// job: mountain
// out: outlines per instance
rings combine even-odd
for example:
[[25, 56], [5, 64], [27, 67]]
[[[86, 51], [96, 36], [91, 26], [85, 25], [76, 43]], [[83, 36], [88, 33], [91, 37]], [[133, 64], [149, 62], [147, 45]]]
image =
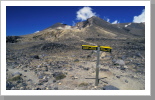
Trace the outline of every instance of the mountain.
[[[7, 78], [6, 85], [8, 90], [16, 89], [19, 90], [58, 90], [75, 90], [73, 89], [82, 90], [95, 90], [97, 89], [102, 90], [109, 86], [111, 87], [115, 87], [115, 89], [126, 90], [145, 90], [145, 23], [126, 23], [112, 24], [98, 17], [94, 16], [85, 21], [79, 22], [72, 26], [65, 24], [61, 23], [57, 23], [41, 31], [32, 34], [20, 36], [10, 36], [6, 37], [6, 58]], [[99, 85], [96, 89], [94, 86], [95, 79], [96, 55], [96, 51], [90, 50], [83, 50], [81, 45], [104, 46], [109, 46], [113, 48], [111, 53], [100, 51], [100, 69], [99, 78], [100, 76]]]
[[[33, 34], [27, 35], [25, 35], [22, 41], [24, 41], [24, 39], [28, 41], [39, 40], [46, 40], [53, 41], [62, 40], [70, 38], [85, 39], [83, 40], [88, 39], [93, 37], [98, 38], [108, 38], [112, 39], [125, 38], [130, 38], [134, 35], [135, 36], [139, 36], [143, 35], [144, 37], [145, 29], [145, 24], [139, 23], [141, 24], [135, 23], [133, 23], [130, 25], [127, 23], [113, 24], [109, 23], [102, 19], [98, 17], [94, 16], [90, 18], [89, 18], [85, 21], [76, 23], [76, 25], [74, 26], [70, 26], [66, 24], [58, 23], [55, 24], [39, 32]], [[127, 24], [128, 26], [126, 27], [125, 27]]]

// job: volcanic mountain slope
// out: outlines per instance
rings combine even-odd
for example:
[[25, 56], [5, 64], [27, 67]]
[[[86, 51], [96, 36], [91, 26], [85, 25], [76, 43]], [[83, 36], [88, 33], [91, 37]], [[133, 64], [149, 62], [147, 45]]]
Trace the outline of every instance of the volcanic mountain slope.
[[[140, 90], [145, 89], [145, 27], [145, 23], [127, 23], [113, 24], [109, 23], [98, 17], [93, 16], [85, 21], [79, 22], [74, 26], [70, 26], [62, 23], [57, 23], [39, 32], [27, 35], [21, 36], [11, 36], [7, 37], [6, 51], [7, 69], [7, 89], [25, 89], [23, 90], [32, 89], [39, 89], [44, 90], [48, 89], [53, 90], [53, 89], [68, 90], [79, 89], [77, 90], [85, 89], [89, 90], [94, 89], [106, 89], [106, 85], [108, 88], [117, 87], [114, 89], [130, 90]], [[98, 88], [93, 88], [95, 79], [93, 81], [91, 78], [95, 78], [96, 55], [95, 51], [87, 50], [82, 50], [81, 45], [91, 45], [110, 46], [113, 48], [111, 53], [100, 52], [100, 82]]]
[[118, 23], [120, 24], [115, 24], [116, 27], [117, 25], [117, 27], [122, 29], [128, 32], [128, 33], [139, 37], [140, 36], [144, 37], [145, 35], [145, 23]]
[[[23, 36], [29, 40], [27, 41], [40, 40], [46, 40], [53, 41], [62, 40], [70, 38], [75, 38], [80, 37], [78, 38], [86, 40], [85, 39], [94, 37], [99, 38], [119, 39], [124, 38], [131, 38], [134, 34], [135, 36], [144, 35], [145, 31], [145, 24], [131, 23], [133, 24], [129, 23], [128, 22], [125, 26], [124, 23], [118, 24], [114, 24], [116, 25], [107, 22], [102, 19], [98, 17], [93, 16], [85, 21], [77, 23], [75, 26], [70, 26], [65, 24], [59, 23], [57, 23], [49, 27], [48, 28], [36, 33], [29, 35]], [[129, 25], [130, 24], [132, 25]]]

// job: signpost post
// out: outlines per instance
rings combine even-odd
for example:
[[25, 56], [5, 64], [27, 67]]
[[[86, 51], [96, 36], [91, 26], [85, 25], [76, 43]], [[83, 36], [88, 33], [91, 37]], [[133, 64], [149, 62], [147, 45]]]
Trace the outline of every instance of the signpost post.
[[97, 57], [96, 70], [96, 77], [95, 86], [98, 86], [99, 80], [99, 59], [100, 51], [100, 47], [98, 47], [97, 50]]
[[111, 54], [111, 50], [112, 48], [108, 46], [96, 46], [86, 45], [82, 45], [82, 49], [85, 50], [97, 50], [97, 58], [96, 69], [96, 73], [95, 86], [98, 86], [99, 80], [99, 61], [100, 55], [100, 51], [110, 52]]

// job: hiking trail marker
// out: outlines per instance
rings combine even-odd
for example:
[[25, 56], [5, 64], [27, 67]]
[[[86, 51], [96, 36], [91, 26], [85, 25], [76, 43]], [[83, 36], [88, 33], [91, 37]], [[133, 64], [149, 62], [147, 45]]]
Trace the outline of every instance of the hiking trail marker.
[[96, 73], [95, 86], [98, 86], [99, 80], [99, 61], [100, 55], [100, 51], [109, 52], [111, 53], [112, 47], [106, 46], [96, 46], [86, 45], [82, 45], [82, 49], [85, 50], [97, 50], [97, 58], [96, 69]]

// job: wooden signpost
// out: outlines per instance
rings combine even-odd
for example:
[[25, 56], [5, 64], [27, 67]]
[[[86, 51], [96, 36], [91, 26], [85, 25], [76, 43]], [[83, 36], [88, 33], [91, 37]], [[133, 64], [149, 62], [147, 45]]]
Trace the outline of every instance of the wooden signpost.
[[95, 86], [98, 86], [99, 80], [99, 61], [100, 55], [100, 51], [109, 52], [111, 52], [112, 48], [113, 47], [105, 46], [96, 46], [86, 45], [82, 45], [82, 49], [85, 50], [97, 50], [97, 58], [96, 69], [96, 73]]

